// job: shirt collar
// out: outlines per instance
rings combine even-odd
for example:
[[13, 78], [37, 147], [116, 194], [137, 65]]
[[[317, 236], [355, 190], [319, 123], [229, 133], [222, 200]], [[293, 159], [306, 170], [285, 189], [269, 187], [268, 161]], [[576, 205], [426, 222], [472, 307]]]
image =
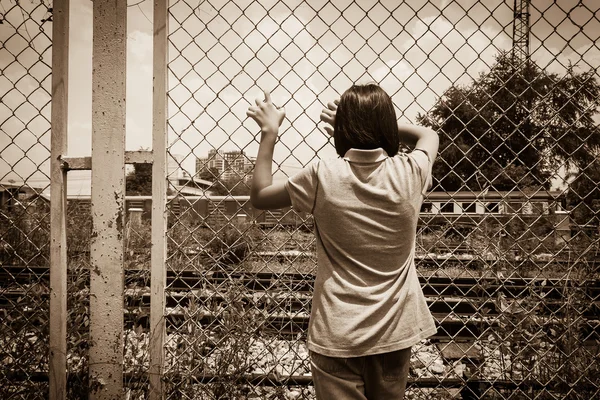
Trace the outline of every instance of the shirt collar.
[[382, 161], [389, 156], [386, 151], [382, 148], [370, 149], [362, 149], [350, 148], [345, 154], [344, 159], [351, 162], [364, 163], [372, 163]]

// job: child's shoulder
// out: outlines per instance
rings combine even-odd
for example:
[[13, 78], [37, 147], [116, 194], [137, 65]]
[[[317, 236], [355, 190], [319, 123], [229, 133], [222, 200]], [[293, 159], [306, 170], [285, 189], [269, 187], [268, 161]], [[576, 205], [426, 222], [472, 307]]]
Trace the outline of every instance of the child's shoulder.
[[321, 168], [329, 168], [337, 166], [341, 164], [345, 163], [344, 159], [340, 157], [330, 157], [328, 158], [323, 158], [313, 161], [310, 165], [309, 163], [309, 167], [313, 168], [318, 171]]
[[429, 158], [428, 153], [421, 149], [415, 149], [411, 151], [403, 151], [399, 152], [394, 156], [389, 159], [405, 162], [417, 162], [418, 164], [429, 163]]

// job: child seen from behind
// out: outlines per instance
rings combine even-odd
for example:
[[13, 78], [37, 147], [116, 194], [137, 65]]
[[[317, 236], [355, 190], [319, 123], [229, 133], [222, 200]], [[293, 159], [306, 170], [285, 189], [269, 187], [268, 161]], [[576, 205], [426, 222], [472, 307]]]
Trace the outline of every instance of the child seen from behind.
[[[247, 110], [247, 115], [256, 121], [261, 129], [261, 137], [251, 189], [251, 201], [254, 207], [261, 209], [276, 209], [292, 205], [295, 210], [311, 213], [314, 217], [318, 265], [312, 303], [307, 345], [311, 355], [311, 370], [318, 399], [403, 399], [408, 375], [411, 346], [436, 333], [436, 327], [419, 283], [414, 260], [417, 222], [424, 194], [431, 184], [431, 169], [437, 153], [439, 141], [436, 133], [426, 128], [414, 125], [398, 124], [392, 100], [382, 88], [375, 84], [353, 85], [343, 93], [338, 102], [329, 103], [319, 118], [327, 124], [326, 131], [332, 134], [338, 158], [313, 162], [283, 183], [272, 183], [272, 166], [273, 152], [285, 111], [274, 106], [268, 93]], [[410, 153], [398, 152], [402, 143], [413, 149]]]

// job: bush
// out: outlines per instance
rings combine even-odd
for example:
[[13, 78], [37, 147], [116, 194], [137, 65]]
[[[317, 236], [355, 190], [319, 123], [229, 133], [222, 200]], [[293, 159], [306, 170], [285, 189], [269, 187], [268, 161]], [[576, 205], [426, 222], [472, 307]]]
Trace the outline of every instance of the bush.
[[168, 243], [168, 264], [171, 269], [190, 269], [194, 270], [212, 268], [228, 268], [237, 266], [246, 260], [251, 251], [255, 246], [259, 232], [258, 227], [251, 223], [243, 221], [232, 220], [218, 227], [214, 226], [206, 226], [197, 222], [178, 220], [167, 233]]
[[0, 261], [6, 264], [21, 265], [32, 265], [43, 266], [49, 264], [49, 249], [50, 237], [49, 233], [50, 221], [50, 216], [47, 207], [40, 207], [37, 202], [24, 205], [17, 205], [11, 209], [10, 213], [0, 212]]

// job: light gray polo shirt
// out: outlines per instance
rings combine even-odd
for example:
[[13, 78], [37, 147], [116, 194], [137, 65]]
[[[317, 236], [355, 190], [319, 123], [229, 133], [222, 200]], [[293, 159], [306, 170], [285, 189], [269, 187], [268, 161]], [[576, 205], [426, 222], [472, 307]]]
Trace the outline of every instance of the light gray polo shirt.
[[383, 149], [367, 150], [350, 149], [343, 158], [318, 161], [306, 167], [287, 181], [286, 186], [295, 209], [312, 213], [314, 217], [318, 263], [308, 336], [308, 348], [315, 352], [334, 357], [354, 357], [393, 351], [409, 347], [436, 333], [436, 327], [419, 283], [414, 260], [417, 223], [423, 196], [431, 182], [431, 167], [427, 153], [421, 150], [389, 157]]

